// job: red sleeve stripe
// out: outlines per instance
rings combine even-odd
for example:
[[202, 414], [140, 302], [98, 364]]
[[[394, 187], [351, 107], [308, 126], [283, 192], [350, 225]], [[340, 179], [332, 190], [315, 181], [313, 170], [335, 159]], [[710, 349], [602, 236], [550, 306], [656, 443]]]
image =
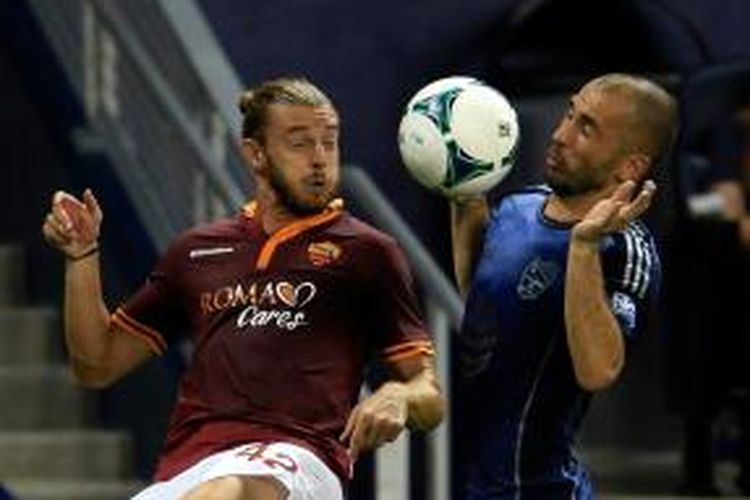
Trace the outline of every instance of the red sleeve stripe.
[[383, 356], [381, 359], [386, 362], [393, 362], [417, 356], [428, 356], [432, 357], [435, 353], [432, 346], [416, 346], [399, 352], [394, 354], [388, 355]]
[[146, 342], [151, 350], [160, 355], [166, 351], [167, 345], [163, 337], [158, 331], [139, 322], [124, 312], [122, 308], [118, 308], [111, 317], [111, 321], [126, 333], [133, 335]]

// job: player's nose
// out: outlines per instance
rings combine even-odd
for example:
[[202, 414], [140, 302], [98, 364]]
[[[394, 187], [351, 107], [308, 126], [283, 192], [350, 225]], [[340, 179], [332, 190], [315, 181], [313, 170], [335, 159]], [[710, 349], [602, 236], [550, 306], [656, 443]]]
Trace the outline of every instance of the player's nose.
[[325, 167], [328, 161], [324, 144], [317, 142], [313, 148], [312, 157], [312, 166], [315, 168], [321, 168]]
[[559, 145], [567, 144], [571, 128], [567, 119], [563, 118], [559, 123], [555, 129], [552, 135], [552, 141]]

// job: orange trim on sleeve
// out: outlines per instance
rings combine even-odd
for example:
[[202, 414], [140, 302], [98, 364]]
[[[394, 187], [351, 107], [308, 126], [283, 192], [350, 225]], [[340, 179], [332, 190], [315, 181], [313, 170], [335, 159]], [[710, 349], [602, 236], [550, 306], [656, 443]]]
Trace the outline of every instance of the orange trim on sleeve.
[[262, 248], [256, 263], [256, 268], [261, 270], [267, 268], [276, 249], [279, 245], [314, 227], [332, 220], [340, 215], [343, 205], [341, 201], [337, 199], [331, 202], [326, 210], [322, 213], [293, 222], [275, 232], [265, 243]]
[[143, 324], [126, 314], [122, 308], [118, 308], [111, 316], [111, 321], [123, 331], [138, 338], [146, 343], [153, 352], [160, 355], [166, 351], [167, 345], [163, 337], [158, 331]]
[[382, 361], [387, 362], [394, 362], [409, 358], [418, 356], [419, 355], [432, 357], [435, 354], [433, 349], [429, 348], [415, 348], [410, 350], [397, 354], [382, 358]]
[[389, 362], [396, 361], [418, 355], [434, 356], [435, 352], [432, 342], [425, 340], [418, 340], [404, 343], [384, 349], [381, 353], [380, 358], [381, 360]]
[[385, 356], [397, 353], [403, 350], [408, 349], [415, 347], [427, 347], [431, 348], [432, 342], [429, 340], [420, 339], [422, 340], [416, 340], [404, 342], [403, 343], [391, 346], [382, 350], [381, 354]]

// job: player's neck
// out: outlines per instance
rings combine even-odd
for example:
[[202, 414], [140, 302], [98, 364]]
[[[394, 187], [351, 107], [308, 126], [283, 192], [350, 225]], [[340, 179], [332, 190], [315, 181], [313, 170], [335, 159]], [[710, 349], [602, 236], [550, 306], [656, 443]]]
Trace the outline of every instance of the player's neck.
[[288, 207], [274, 190], [258, 189], [257, 196], [257, 204], [259, 219], [264, 231], [270, 235], [291, 224], [309, 218], [325, 211], [324, 209], [317, 213], [298, 213]]
[[273, 190], [266, 188], [259, 182], [257, 193], [257, 211], [259, 219], [264, 231], [268, 234], [272, 234], [284, 227], [294, 222], [300, 218], [288, 210]]
[[260, 220], [264, 231], [269, 235], [276, 232], [282, 228], [295, 222], [301, 218], [291, 213], [279, 205], [264, 206], [260, 203], [259, 206]]
[[588, 212], [602, 197], [602, 192], [591, 192], [570, 196], [561, 196], [554, 193], [550, 195], [544, 208], [544, 215], [551, 220], [560, 223], [574, 223], [580, 221]]

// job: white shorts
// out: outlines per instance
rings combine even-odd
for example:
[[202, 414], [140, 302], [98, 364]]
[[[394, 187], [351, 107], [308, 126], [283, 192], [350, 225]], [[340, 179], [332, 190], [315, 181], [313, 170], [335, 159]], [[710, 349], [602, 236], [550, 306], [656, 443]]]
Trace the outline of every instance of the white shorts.
[[342, 488], [338, 478], [315, 454], [301, 447], [283, 442], [274, 443], [250, 443], [209, 456], [167, 481], [155, 483], [139, 493], [130, 500], [177, 500], [201, 483], [224, 476], [233, 475], [264, 476], [274, 478], [289, 491], [289, 500], [343, 500]]

